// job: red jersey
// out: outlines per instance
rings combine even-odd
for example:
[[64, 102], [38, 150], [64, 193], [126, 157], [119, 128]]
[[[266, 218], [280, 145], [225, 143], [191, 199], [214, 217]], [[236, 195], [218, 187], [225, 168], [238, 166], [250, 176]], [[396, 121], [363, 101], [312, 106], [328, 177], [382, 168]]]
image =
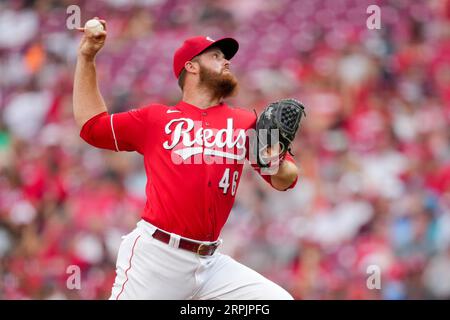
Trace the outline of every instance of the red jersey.
[[[85, 141], [94, 146], [117, 151], [136, 151], [144, 156], [144, 163], [147, 176], [146, 194], [147, 198], [146, 205], [142, 215], [143, 219], [164, 230], [185, 237], [202, 241], [213, 241], [217, 240], [233, 206], [245, 159], [249, 156], [246, 131], [255, 128], [256, 115], [248, 110], [230, 107], [223, 103], [204, 109], [181, 101], [175, 106], [169, 106], [154, 104], [143, 108], [115, 114], [101, 113], [88, 120], [79, 134]], [[261, 175], [267, 182], [271, 184], [270, 175]], [[261, 172], [257, 165], [251, 165], [256, 171]], [[296, 179], [288, 189], [294, 187], [297, 181]], [[285, 160], [293, 161], [289, 154]]]

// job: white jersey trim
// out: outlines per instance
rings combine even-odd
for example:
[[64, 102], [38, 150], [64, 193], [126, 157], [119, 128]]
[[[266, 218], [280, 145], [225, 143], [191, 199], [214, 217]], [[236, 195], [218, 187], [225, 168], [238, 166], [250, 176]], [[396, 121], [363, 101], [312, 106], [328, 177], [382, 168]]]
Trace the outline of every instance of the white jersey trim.
[[119, 150], [117, 141], [114, 129], [113, 122], [113, 118], [114, 114], [111, 114], [110, 120], [112, 132], [115, 145], [116, 149], [117, 152], [121, 151]]

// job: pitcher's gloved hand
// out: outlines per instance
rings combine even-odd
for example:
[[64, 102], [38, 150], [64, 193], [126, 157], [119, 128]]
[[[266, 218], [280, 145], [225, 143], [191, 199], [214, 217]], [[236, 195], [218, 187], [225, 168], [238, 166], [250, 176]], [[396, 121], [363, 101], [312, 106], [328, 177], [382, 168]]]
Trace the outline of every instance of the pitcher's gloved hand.
[[256, 143], [257, 162], [260, 167], [269, 167], [272, 160], [277, 159], [284, 160], [287, 152], [291, 153], [291, 144], [299, 128], [302, 117], [306, 115], [303, 104], [294, 99], [284, 99], [272, 103], [267, 106], [257, 120], [256, 124], [257, 144]]

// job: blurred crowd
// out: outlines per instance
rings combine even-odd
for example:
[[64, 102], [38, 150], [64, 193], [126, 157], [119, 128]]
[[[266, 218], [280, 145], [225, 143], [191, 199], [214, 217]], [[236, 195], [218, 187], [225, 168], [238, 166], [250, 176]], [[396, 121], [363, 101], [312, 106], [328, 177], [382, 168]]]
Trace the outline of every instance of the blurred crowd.
[[[105, 0], [100, 1], [78, 1], [81, 24], [96, 15], [107, 21], [108, 39], [96, 62], [101, 90], [110, 111], [115, 113], [157, 102], [174, 105], [181, 96], [172, 72], [172, 54], [185, 38], [202, 34], [216, 38], [233, 35], [240, 43], [240, 50], [230, 65], [240, 81], [240, 94], [229, 103], [260, 112], [267, 103], [283, 97], [295, 97], [306, 105], [307, 116], [292, 148], [302, 174], [296, 188], [287, 192], [274, 191], [249, 166], [245, 167], [232, 212], [221, 236], [224, 241], [221, 250], [283, 286], [297, 299], [450, 299], [450, 131], [447, 127], [450, 121], [450, 1], [262, 0]], [[95, 149], [82, 141], [72, 115], [72, 82], [80, 33], [68, 28], [74, 20], [74, 1], [0, 1], [0, 299], [105, 299], [109, 297], [115, 274], [115, 260], [121, 237], [134, 228], [145, 202], [145, 174], [141, 157], [132, 153], [119, 153]], [[381, 29], [368, 30], [366, 9], [371, 3], [381, 7]], [[82, 288], [68, 289], [71, 266], [79, 266]], [[378, 288], [371, 287], [371, 278], [379, 270], [381, 282]]]

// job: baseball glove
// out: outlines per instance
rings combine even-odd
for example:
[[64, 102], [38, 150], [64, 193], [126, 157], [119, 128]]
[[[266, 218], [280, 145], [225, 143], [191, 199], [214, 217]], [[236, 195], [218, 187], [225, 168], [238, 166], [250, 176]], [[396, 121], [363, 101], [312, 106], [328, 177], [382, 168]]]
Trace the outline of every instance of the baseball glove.
[[270, 145], [271, 149], [279, 141], [280, 149], [276, 157], [282, 161], [285, 157], [286, 153], [289, 152], [292, 156], [291, 149], [291, 144], [299, 128], [302, 117], [306, 115], [303, 104], [294, 99], [284, 99], [272, 103], [267, 106], [257, 120], [256, 124], [257, 142], [257, 148], [256, 152], [258, 165], [262, 168], [269, 167], [273, 156], [267, 156], [267, 149]]

